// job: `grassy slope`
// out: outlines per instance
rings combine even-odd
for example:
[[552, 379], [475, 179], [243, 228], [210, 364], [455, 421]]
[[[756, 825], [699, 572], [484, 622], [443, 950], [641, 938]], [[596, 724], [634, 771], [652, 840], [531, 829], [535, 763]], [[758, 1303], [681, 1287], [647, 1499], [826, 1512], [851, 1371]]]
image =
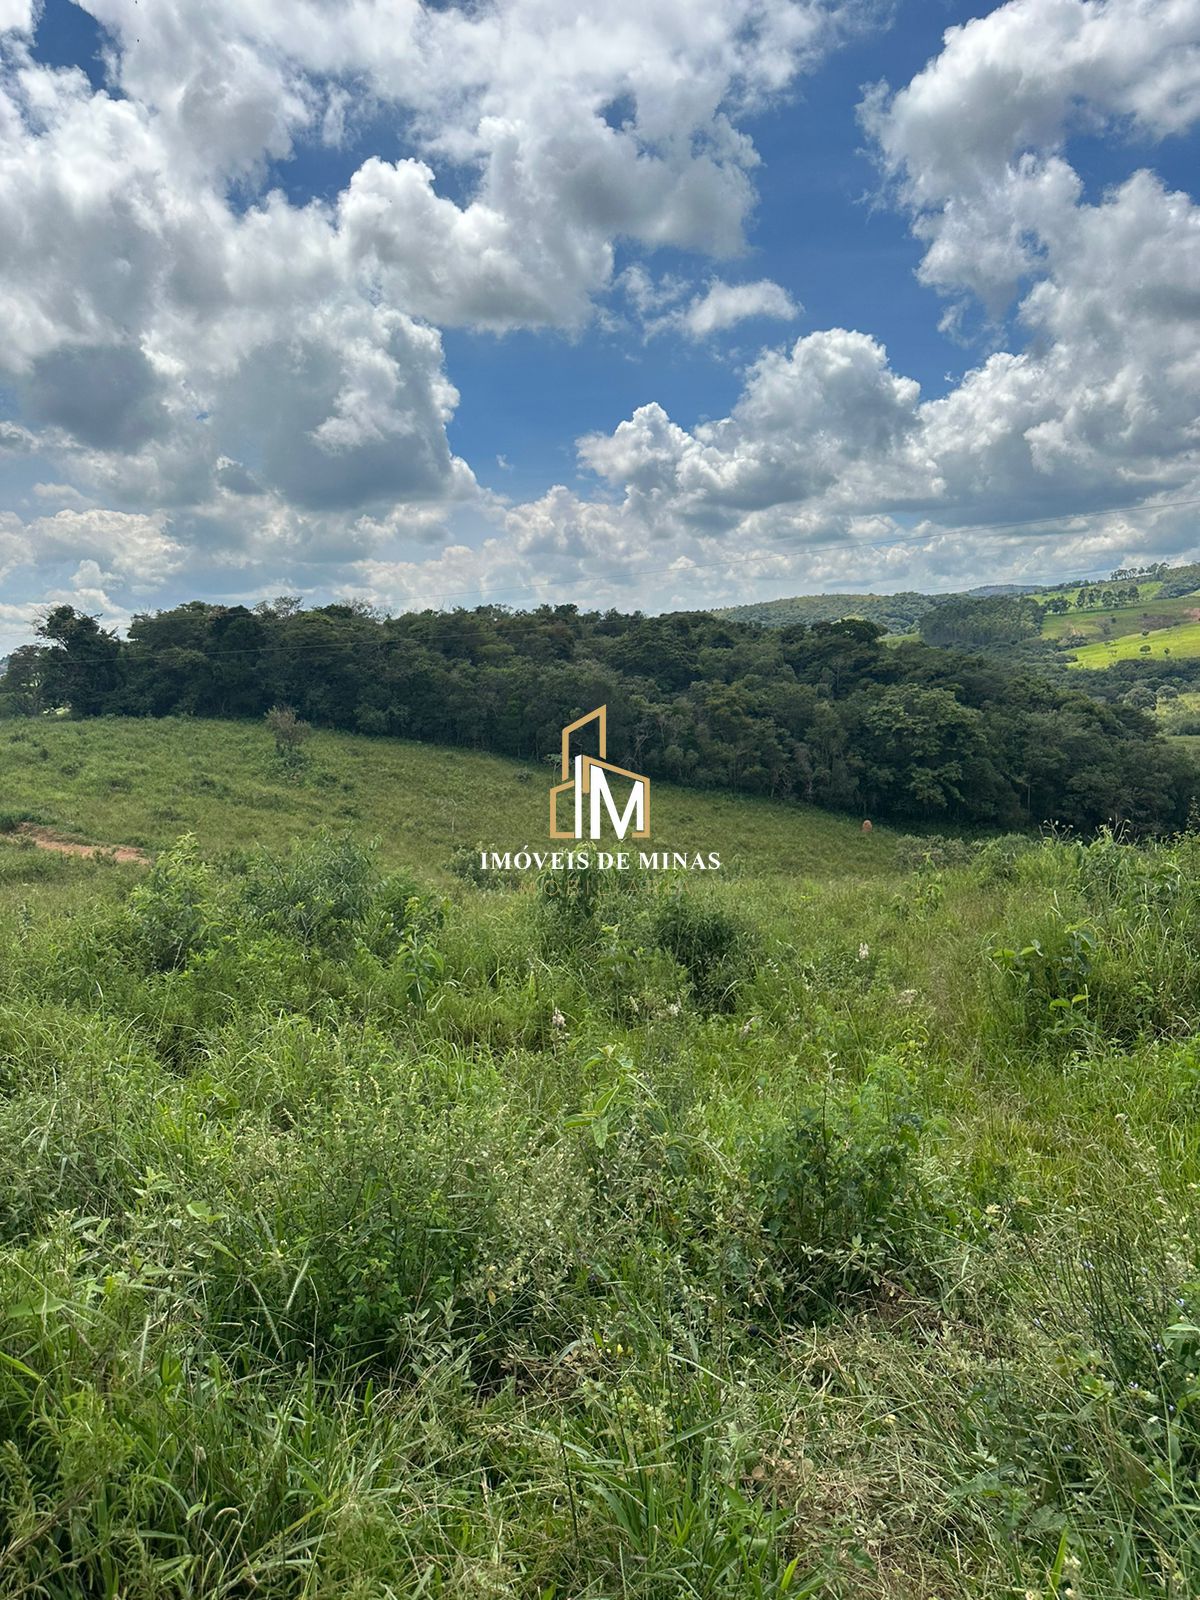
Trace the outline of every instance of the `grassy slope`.
[[[1161, 658], [1165, 652], [1185, 658], [1200, 654], [1200, 626], [1193, 619], [1200, 606], [1200, 592], [1159, 601], [1154, 598], [1162, 584], [1156, 581], [1142, 586], [1143, 592], [1135, 604], [1122, 607], [1096, 607], [1060, 615], [1045, 615], [1041, 635], [1057, 643], [1079, 633], [1087, 640], [1072, 651], [1069, 664], [1084, 669], [1101, 669], [1117, 660], [1137, 658], [1143, 645], [1150, 645], [1149, 655]], [[1073, 600], [1077, 590], [1066, 590], [1058, 592]]]
[[1046, 615], [1043, 627], [1043, 637], [1060, 639], [1073, 631], [1082, 632], [1092, 639], [1103, 637], [1105, 622], [1112, 623], [1114, 635], [1119, 635], [1161, 618], [1167, 618], [1172, 623], [1187, 620], [1190, 613], [1200, 607], [1200, 599], [1195, 594], [1172, 597], [1158, 603], [1141, 599], [1132, 605], [1120, 607], [1099, 607], [1057, 615]]
[[[190, 830], [211, 850], [252, 843], [279, 845], [325, 824], [379, 840], [382, 861], [411, 863], [437, 875], [456, 845], [483, 842], [496, 849], [547, 848], [547, 793], [552, 771], [480, 753], [338, 733], [319, 733], [308, 743], [309, 767], [298, 780], [282, 771], [266, 731], [258, 725], [209, 721], [108, 720], [30, 724], [0, 722], [0, 812], [30, 813], [34, 819], [84, 840], [160, 849]], [[878, 871], [891, 861], [893, 834], [880, 826], [865, 840], [857, 826], [813, 808], [655, 783], [652, 789], [652, 848], [720, 852], [727, 870], [827, 877]]]
[[[1086, 669], [1101, 669], [1117, 660], [1133, 659], [1142, 656], [1157, 659], [1172, 656], [1185, 658], [1200, 655], [1200, 622], [1190, 621], [1163, 628], [1119, 634], [1107, 641], [1100, 641], [1079, 647], [1074, 653], [1073, 666]], [[1195, 610], [1194, 597], [1189, 597], [1192, 601], [1190, 609]]]
[[[0, 846], [0, 1349], [0, 1410], [13, 1454], [0, 1456], [0, 1546], [16, 1541], [0, 1593], [190, 1600], [197, 1595], [532, 1600], [922, 1600], [1075, 1593], [1092, 1600], [1200, 1593], [1196, 1342], [1174, 1333], [1198, 1267], [1200, 898], [1194, 841], [1158, 854], [1051, 843], [919, 875], [900, 866], [892, 836], [797, 808], [663, 789], [656, 802], [664, 840], [721, 851], [742, 873], [686, 885], [704, 910], [740, 920], [750, 951], [731, 1010], [706, 1008], [652, 948], [657, 901], [613, 896], [573, 949], [533, 892], [477, 892], [441, 872], [453, 844], [485, 835], [504, 848], [539, 841], [546, 775], [482, 756], [344, 736], [318, 736], [304, 781], [282, 779], [263, 730], [238, 724], [116, 722], [0, 728], [0, 810], [27, 810], [87, 838], [162, 846], [189, 827], [209, 849], [311, 835], [326, 821], [380, 837], [383, 856], [451, 891], [417, 992], [404, 963], [264, 953], [261, 930], [234, 916], [188, 970], [147, 970], [130, 926], [103, 921], [145, 872]], [[132, 917], [145, 938], [241, 886], [182, 867]], [[764, 1193], [787, 1201], [780, 1237], [758, 1227]], [[824, 1275], [825, 1310], [796, 1297], [796, 1276]], [[357, 1337], [386, 1349], [347, 1373]]]

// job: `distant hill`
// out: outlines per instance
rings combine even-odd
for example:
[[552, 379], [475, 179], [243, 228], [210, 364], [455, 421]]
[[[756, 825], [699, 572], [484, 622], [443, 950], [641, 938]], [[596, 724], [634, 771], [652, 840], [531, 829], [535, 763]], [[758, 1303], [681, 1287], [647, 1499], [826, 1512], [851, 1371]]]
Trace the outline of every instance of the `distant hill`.
[[878, 623], [892, 633], [908, 633], [914, 631], [921, 617], [937, 605], [960, 596], [953, 594], [927, 594], [915, 591], [904, 591], [891, 594], [827, 594], [798, 596], [719, 609], [716, 614], [734, 621], [754, 623], [770, 627], [781, 627], [796, 623], [809, 624], [820, 621], [837, 621], [847, 618], [857, 618]]
[[[795, 596], [717, 609], [714, 614], [736, 621], [772, 627], [856, 618], [878, 623], [893, 635], [917, 632], [921, 619], [937, 607], [969, 599], [1000, 599], [1027, 596], [1045, 597], [1066, 596], [1073, 602], [1081, 589], [1080, 582], [1068, 585], [1047, 582], [1024, 584], [983, 584], [961, 591], [938, 592], [902, 591], [890, 594], [834, 593]], [[1153, 568], [1116, 574], [1108, 581], [1084, 583], [1081, 587], [1096, 593], [1098, 607], [1103, 589], [1115, 580], [1140, 582], [1143, 599], [1159, 592], [1165, 597], [1190, 595], [1200, 584], [1200, 565], [1169, 568], [1161, 564]], [[1047, 637], [1063, 630], [1063, 626], [1047, 629]]]
[[905, 634], [916, 631], [921, 618], [939, 605], [968, 598], [998, 598], [1040, 593], [1051, 585], [996, 584], [978, 586], [965, 591], [934, 593], [903, 591], [890, 594], [825, 594], [797, 596], [719, 609], [715, 614], [740, 622], [749, 622], [772, 627], [856, 618], [878, 623], [890, 633]]
[[1005, 597], [1040, 593], [1048, 586], [1040, 584], [995, 584], [975, 586], [964, 593], [970, 598]]

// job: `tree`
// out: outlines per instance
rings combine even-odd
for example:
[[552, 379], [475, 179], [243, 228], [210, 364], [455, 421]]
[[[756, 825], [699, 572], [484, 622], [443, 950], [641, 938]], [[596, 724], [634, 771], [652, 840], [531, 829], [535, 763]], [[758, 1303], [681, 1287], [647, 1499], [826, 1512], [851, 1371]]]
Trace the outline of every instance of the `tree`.
[[0, 714], [32, 717], [40, 715], [46, 708], [46, 648], [37, 646], [23, 646], [14, 651], [8, 661], [6, 671], [0, 682]]
[[920, 619], [919, 630], [923, 641], [937, 646], [970, 649], [985, 649], [1009, 646], [1040, 639], [1043, 611], [1036, 601], [1026, 596], [960, 597], [940, 604]]
[[872, 810], [899, 801], [898, 810], [916, 812], [958, 812], [967, 801], [964, 779], [968, 764], [975, 765], [984, 753], [981, 712], [964, 706], [946, 689], [902, 685], [860, 695], [853, 747], [865, 766], [866, 796]]
[[99, 715], [120, 683], [121, 647], [114, 633], [102, 630], [96, 618], [76, 611], [69, 605], [62, 605], [51, 611], [36, 629], [37, 636], [50, 642], [44, 658], [45, 669], [44, 690], [46, 704], [52, 706], [66, 705], [77, 717]]

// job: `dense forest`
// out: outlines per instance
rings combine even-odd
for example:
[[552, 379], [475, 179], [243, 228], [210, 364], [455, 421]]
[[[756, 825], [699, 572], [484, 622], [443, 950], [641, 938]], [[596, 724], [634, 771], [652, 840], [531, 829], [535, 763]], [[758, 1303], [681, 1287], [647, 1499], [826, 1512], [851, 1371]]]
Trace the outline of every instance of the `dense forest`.
[[919, 634], [926, 643], [942, 647], [985, 650], [1041, 642], [1043, 609], [1033, 598], [1015, 596], [957, 597], [922, 615], [919, 624]]
[[608, 703], [610, 748], [649, 776], [806, 801], [835, 810], [1002, 826], [1036, 825], [1049, 820], [1084, 829], [1115, 822], [1166, 830], [1186, 821], [1197, 779], [1191, 761], [1167, 745], [1138, 707], [1106, 704], [991, 661], [914, 642], [886, 647], [879, 626], [858, 619], [768, 630], [697, 612], [657, 616], [581, 612], [569, 605], [519, 612], [490, 608], [382, 616], [354, 603], [307, 610], [287, 598], [250, 609], [195, 602], [136, 618], [122, 641], [70, 607], [57, 607], [40, 626], [41, 643], [16, 651], [0, 684], [0, 709], [10, 715], [33, 715], [64, 706], [80, 717], [182, 715], [257, 718], [279, 705], [318, 725], [482, 749], [528, 759], [553, 758], [563, 725], [598, 704]]

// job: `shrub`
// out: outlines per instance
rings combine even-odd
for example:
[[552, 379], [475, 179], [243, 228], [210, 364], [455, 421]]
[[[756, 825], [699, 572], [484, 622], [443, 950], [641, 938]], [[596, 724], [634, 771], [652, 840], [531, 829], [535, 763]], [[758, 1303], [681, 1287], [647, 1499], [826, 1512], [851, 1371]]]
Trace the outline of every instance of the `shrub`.
[[922, 1120], [902, 1103], [890, 1108], [869, 1083], [862, 1093], [846, 1101], [802, 1110], [795, 1120], [760, 1139], [752, 1164], [752, 1179], [761, 1207], [761, 1227], [781, 1311], [791, 1317], [812, 1317], [872, 1288], [888, 1273], [904, 1275], [918, 1264], [917, 1241], [932, 1217], [919, 1167]]
[[930, 835], [899, 835], [895, 842], [895, 863], [903, 869], [941, 868], [964, 865], [970, 862], [979, 850], [973, 842], [950, 836]]
[[240, 898], [242, 907], [261, 929], [286, 936], [306, 948], [346, 957], [359, 940], [378, 953], [397, 947], [407, 922], [415, 913], [415, 884], [404, 875], [381, 876], [374, 865], [373, 851], [355, 842], [351, 836], [326, 832], [282, 855], [260, 849], [245, 859], [245, 874]]
[[704, 904], [680, 887], [673, 887], [657, 906], [651, 920], [653, 936], [658, 946], [672, 956], [686, 972], [697, 1004], [706, 1011], [732, 1011], [738, 988], [752, 969], [752, 941], [744, 924], [717, 904]]
[[997, 969], [1005, 975], [1012, 1025], [1019, 1038], [1027, 1044], [1051, 1037], [1069, 1038], [1087, 1025], [1090, 980], [1098, 948], [1097, 932], [1084, 922], [1071, 922], [1055, 908], [1040, 924], [1033, 937], [1020, 947], [998, 946], [990, 954]]
[[488, 847], [481, 842], [471, 846], [463, 844], [456, 847], [446, 864], [447, 871], [462, 881], [480, 889], [493, 889], [513, 886], [520, 881], [520, 874], [514, 871], [509, 872], [484, 865], [482, 861]]
[[1014, 880], [1018, 874], [1018, 863], [1038, 849], [1037, 841], [1025, 835], [1009, 834], [988, 840], [979, 846], [975, 856], [975, 866], [981, 879], [985, 882], [1006, 882]]
[[282, 763], [291, 770], [300, 770], [305, 760], [303, 746], [313, 734], [311, 724], [299, 718], [294, 709], [287, 705], [276, 705], [267, 712], [264, 719], [275, 740], [276, 751]]
[[556, 930], [574, 929], [593, 923], [606, 886], [605, 876], [595, 864], [587, 866], [543, 871], [536, 880], [539, 905], [552, 928]]
[[144, 969], [164, 971], [183, 966], [191, 955], [211, 940], [220, 918], [216, 881], [211, 868], [201, 859], [197, 840], [193, 834], [184, 835], [172, 849], [160, 855], [145, 882], [136, 887], [129, 899], [132, 946]]
[[4, 809], [0, 811], [0, 833], [7, 834], [18, 831], [25, 824], [41, 824], [44, 819], [32, 811]]
[[1004, 975], [992, 1014], [993, 1024], [1011, 1028], [1019, 1043], [1086, 1043], [1089, 1035], [1127, 1043], [1144, 1038], [1193, 1032], [1200, 1015], [1200, 896], [1195, 888], [1194, 845], [1186, 838], [1173, 845], [1134, 846], [1109, 834], [1091, 843], [1076, 842], [1048, 847], [1044, 868], [1066, 867], [1070, 873], [1059, 904], [1050, 907], [1016, 939], [993, 948], [992, 959]]

